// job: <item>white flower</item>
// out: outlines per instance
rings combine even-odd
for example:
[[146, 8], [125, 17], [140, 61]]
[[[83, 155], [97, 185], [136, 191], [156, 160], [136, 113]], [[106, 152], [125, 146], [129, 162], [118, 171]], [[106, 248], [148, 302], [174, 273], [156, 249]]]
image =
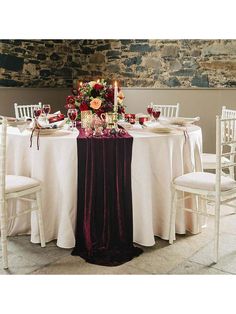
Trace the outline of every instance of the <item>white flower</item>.
[[87, 84], [89, 84], [92, 89], [96, 83], [97, 85], [97, 82], [95, 81], [91, 81]]

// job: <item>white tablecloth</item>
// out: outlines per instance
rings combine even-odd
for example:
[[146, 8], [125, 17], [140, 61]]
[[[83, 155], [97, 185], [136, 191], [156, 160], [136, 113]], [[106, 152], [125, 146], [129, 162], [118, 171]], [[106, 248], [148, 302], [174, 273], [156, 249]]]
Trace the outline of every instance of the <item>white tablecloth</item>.
[[[168, 240], [171, 193], [170, 185], [173, 178], [195, 169], [201, 171], [201, 163], [200, 156], [202, 144], [202, 136], [200, 127], [192, 126], [188, 131], [189, 139], [185, 137], [182, 131], [166, 134], [156, 134], [140, 130], [129, 132], [133, 137], [132, 170], [132, 186], [134, 237], [134, 242], [147, 246], [154, 245], [154, 234]], [[8, 127], [7, 164], [7, 174], [31, 176], [41, 181], [43, 186], [42, 197], [46, 242], [57, 238], [57, 246], [65, 248], [72, 248], [75, 244], [74, 233], [75, 229], [77, 194], [77, 131], [59, 133], [63, 131], [57, 131], [54, 136], [40, 136], [39, 149], [37, 151], [36, 137], [33, 138], [33, 145], [30, 149], [30, 134], [27, 130], [21, 134], [17, 128]], [[32, 231], [30, 227], [30, 217], [21, 216], [9, 224], [8, 232], [10, 235], [31, 233], [31, 241], [35, 243], [39, 242], [38, 226], [34, 215], [31, 217]], [[194, 233], [199, 232], [199, 225], [189, 215], [186, 220], [183, 215], [177, 217], [177, 223], [176, 227], [178, 233], [185, 233], [187, 229]], [[15, 208], [21, 209], [23, 205], [10, 202], [9, 206], [11, 211]]]

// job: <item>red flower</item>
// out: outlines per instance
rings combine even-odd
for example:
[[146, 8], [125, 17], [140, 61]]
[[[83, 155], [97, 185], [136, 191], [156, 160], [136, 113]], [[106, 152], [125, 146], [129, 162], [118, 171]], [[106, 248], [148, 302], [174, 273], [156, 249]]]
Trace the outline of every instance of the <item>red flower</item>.
[[85, 103], [83, 103], [79, 106], [80, 110], [80, 111], [84, 111], [89, 110], [89, 106]]
[[74, 96], [68, 96], [66, 99], [66, 104], [75, 104], [75, 100]]
[[101, 114], [105, 112], [104, 111], [100, 106], [100, 108], [96, 110], [96, 114], [100, 117]]
[[98, 90], [98, 91], [103, 89], [104, 87], [104, 86], [98, 83], [96, 83], [93, 88], [96, 90]]
[[65, 106], [66, 109], [75, 109], [76, 108], [75, 104], [73, 104], [67, 103]]
[[110, 90], [105, 94], [105, 98], [107, 101], [114, 102], [114, 94], [112, 90]]

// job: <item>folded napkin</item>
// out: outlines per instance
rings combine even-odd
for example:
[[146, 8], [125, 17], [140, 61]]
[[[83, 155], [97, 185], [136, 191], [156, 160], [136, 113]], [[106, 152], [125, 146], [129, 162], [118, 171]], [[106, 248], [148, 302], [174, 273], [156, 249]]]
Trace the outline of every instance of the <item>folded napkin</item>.
[[142, 126], [141, 125], [137, 123], [133, 124], [129, 124], [131, 123], [124, 121], [120, 121], [119, 120], [118, 125], [127, 130], [129, 130], [142, 129]]
[[175, 117], [167, 119], [166, 118], [166, 123], [167, 121], [171, 124], [173, 124], [184, 125], [182, 126], [194, 123], [200, 120], [200, 117], [189, 118], [183, 117]]
[[143, 123], [144, 126], [148, 128], [155, 128], [160, 127], [160, 128], [164, 126], [159, 122], [157, 121], [147, 121]]
[[65, 117], [64, 114], [58, 113], [59, 114], [55, 114], [49, 115], [48, 119], [49, 123], [53, 123], [59, 121], [64, 120]]

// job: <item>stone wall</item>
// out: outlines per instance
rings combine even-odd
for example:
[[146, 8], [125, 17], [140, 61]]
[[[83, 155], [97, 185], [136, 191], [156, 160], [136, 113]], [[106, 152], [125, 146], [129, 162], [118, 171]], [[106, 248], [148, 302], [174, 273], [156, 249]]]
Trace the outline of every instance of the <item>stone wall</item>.
[[181, 88], [196, 87], [214, 88], [229, 87], [236, 87], [236, 40], [1, 40], [0, 45], [0, 86], [48, 87], [70, 87], [76, 84], [77, 80], [81, 81], [102, 78], [109, 80], [118, 80], [122, 86], [129, 87]]
[[2, 40], [0, 43], [0, 86], [13, 86], [36, 87], [63, 87], [72, 86], [72, 78], [75, 77], [79, 65], [73, 62], [74, 57], [79, 60], [76, 47], [79, 49], [79, 45], [74, 46], [74, 41], [68, 40]]

